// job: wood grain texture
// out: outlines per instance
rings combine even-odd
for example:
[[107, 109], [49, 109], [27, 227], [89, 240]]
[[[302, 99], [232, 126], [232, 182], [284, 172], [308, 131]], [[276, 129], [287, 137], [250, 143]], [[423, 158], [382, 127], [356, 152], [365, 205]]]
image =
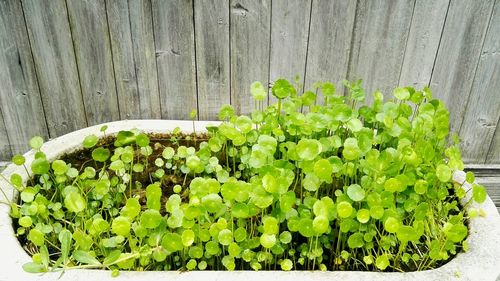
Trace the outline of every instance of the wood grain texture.
[[353, 80], [362, 79], [367, 95], [366, 99], [368, 103], [372, 100], [372, 93], [376, 90], [380, 90], [387, 97], [391, 96], [393, 88], [397, 86], [399, 82], [399, 76], [404, 56], [405, 49], [415, 1], [401, 0], [390, 1], [380, 0], [373, 1], [359, 1], [358, 3], [351, 58], [348, 76], [349, 80]]
[[500, 128], [499, 130], [500, 118], [497, 122], [497, 124], [493, 139], [492, 139], [486, 159], [486, 163], [489, 164], [500, 164]]
[[305, 88], [310, 89], [313, 84], [320, 81], [328, 81], [336, 83], [346, 79], [349, 61], [352, 34], [356, 11], [356, 1], [343, 1], [313, 0], [312, 7], [311, 22], [307, 60], [305, 83]]
[[49, 131], [51, 137], [58, 136], [87, 126], [75, 57], [65, 1], [61, 0], [23, 0], [22, 4], [27, 26], [36, 71]]
[[[270, 61], [270, 81], [271, 85], [276, 79], [284, 78], [294, 82], [296, 75], [300, 77], [300, 84], [304, 84], [304, 74], [306, 63], [306, 58], [308, 43], [311, 6], [311, 0], [276, 0], [272, 2], [272, 15]], [[278, 100], [271, 95], [270, 102], [275, 102]]]
[[157, 62], [162, 118], [167, 119], [189, 119], [189, 114], [192, 109], [197, 107], [196, 79], [195, 56], [194, 34], [193, 17], [193, 4], [191, 0], [177, 0], [169, 1], [153, 0], [152, 4], [153, 16], [153, 24], [155, 40]]
[[9, 139], [11, 148], [13, 153], [24, 153], [28, 148], [27, 143], [32, 136], [38, 135], [48, 139], [48, 132], [32, 56], [28, 36], [21, 4], [19, 0], [12, 1], [0, 1], [0, 86], [0, 106], [3, 113], [6, 129]]
[[230, 88], [229, 33], [229, 5], [227, 1], [211, 0], [194, 0], [195, 26], [196, 58], [198, 94], [198, 115], [200, 120], [217, 120], [217, 115], [221, 105], [230, 103]]
[[67, 0], [67, 4], [73, 41], [79, 74], [81, 87], [84, 100], [86, 116], [89, 125], [93, 125], [120, 119], [113, 67], [112, 54], [106, 12], [106, 6], [104, 0]]
[[416, 2], [409, 33], [399, 81], [399, 85], [404, 86], [412, 86], [418, 90], [429, 85], [435, 58], [436, 57], [449, 4], [449, 0], [418, 0]]
[[10, 160], [12, 156], [12, 152], [10, 147], [10, 143], [8, 138], [2, 114], [1, 107], [0, 110], [0, 159], [10, 161]]
[[151, 6], [149, 1], [141, 0], [135, 0], [130, 2], [118, 0], [107, 0], [106, 4], [113, 58], [114, 71], [121, 119], [137, 119], [160, 118], [161, 114], [160, 109], [155, 57], [154, 52], [154, 42], [152, 31]]
[[[500, 115], [500, 35], [500, 1], [497, 0], [491, 18], [483, 46], [469, 99], [460, 131], [462, 142], [463, 157], [466, 162], [481, 163], [485, 162], [490, 145], [493, 139]], [[500, 154], [496, 154], [497, 161], [500, 162]], [[491, 159], [495, 159], [495, 155], [492, 155]]]
[[230, 5], [230, 16], [231, 72], [231, 103], [239, 114], [249, 114], [253, 109], [253, 100], [250, 93], [250, 86], [252, 82], [259, 81], [266, 85], [269, 78], [269, 60], [271, 0], [231, 0]]
[[129, 8], [131, 32], [132, 41], [134, 53], [135, 68], [137, 79], [138, 90], [140, 98], [139, 107], [140, 105], [139, 115], [132, 118], [146, 118], [161, 119], [161, 114], [160, 97], [159, 93], [154, 40], [152, 14], [151, 0], [129, 0]]
[[488, 0], [480, 1], [474, 1], [460, 0], [451, 2], [445, 24], [442, 37], [431, 80], [431, 89], [436, 97], [442, 99], [445, 103], [450, 111], [450, 123], [451, 131], [458, 132], [460, 125], [462, 121], [473, 81], [484, 38], [491, 13], [493, 2]]

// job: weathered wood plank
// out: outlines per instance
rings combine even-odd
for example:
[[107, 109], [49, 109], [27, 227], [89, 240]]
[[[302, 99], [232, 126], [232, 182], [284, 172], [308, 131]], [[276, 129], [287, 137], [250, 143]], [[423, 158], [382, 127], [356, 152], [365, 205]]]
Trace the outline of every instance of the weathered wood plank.
[[154, 53], [154, 41], [152, 32], [151, 11], [151, 6], [149, 1], [143, 0], [126, 1], [114, 0], [107, 0], [106, 5], [112, 50], [115, 79], [121, 118], [125, 119], [158, 118], [161, 116], [156, 71], [156, 65]]
[[[270, 61], [270, 81], [271, 85], [276, 79], [284, 78], [294, 82], [296, 76], [300, 76], [300, 82], [303, 86], [304, 80], [304, 75], [306, 64], [306, 59], [311, 9], [311, 0], [280, 0], [272, 2], [272, 15]], [[275, 102], [277, 99], [270, 95], [270, 102]]]
[[[462, 147], [464, 162], [482, 163], [487, 159], [488, 150], [493, 139], [500, 115], [500, 13], [500, 1], [497, 0], [491, 18], [481, 53], [478, 66], [469, 99], [460, 131], [460, 135], [462, 138]], [[500, 162], [500, 154], [497, 154], [497, 158]]]
[[429, 85], [433, 67], [437, 52], [449, 4], [449, 0], [441, 0], [437, 1], [431, 0], [417, 0], [416, 2], [409, 33], [399, 81], [399, 85], [404, 86], [412, 86], [419, 89]]
[[0, 86], [0, 105], [5, 121], [5, 125], [8, 135], [11, 148], [13, 153], [24, 153], [28, 148], [27, 143], [32, 136], [39, 135], [47, 139], [48, 137], [48, 132], [35, 70], [21, 4], [18, 0], [13, 1], [0, 1]]
[[38, 80], [50, 136], [54, 137], [87, 126], [74, 52], [66, 7], [64, 0], [23, 0], [22, 2]]
[[271, 4], [271, 0], [231, 0], [230, 32], [231, 50], [231, 102], [237, 112], [243, 114], [249, 114], [253, 109], [253, 100], [251, 97], [249, 89], [252, 82], [259, 81], [266, 85], [269, 78], [269, 51]]
[[67, 4], [73, 41], [76, 57], [87, 120], [89, 125], [93, 125], [120, 119], [113, 67], [112, 54], [106, 12], [106, 6], [104, 0], [87, 0], [83, 1], [79, 0], [67, 0]]
[[488, 155], [487, 153], [486, 163], [489, 164], [500, 164], [500, 118], [497, 122], [497, 124], [493, 139], [490, 145]]
[[458, 1], [451, 1], [444, 27], [443, 33], [431, 80], [431, 89], [436, 97], [442, 99], [446, 104], [450, 112], [450, 123], [451, 131], [458, 132], [461, 123], [464, 116], [466, 105], [471, 89], [476, 68], [491, 12], [492, 6], [494, 1], [489, 0], [479, 1], [473, 1], [462, 0]]
[[197, 74], [198, 96], [198, 115], [201, 120], [217, 120], [217, 114], [221, 105], [230, 103], [230, 77], [229, 44], [229, 4], [225, 1], [211, 0], [194, 1], [195, 27], [196, 57]]
[[129, 0], [129, 8], [131, 32], [138, 88], [140, 99], [140, 107], [139, 114], [136, 118], [152, 118], [157, 119], [161, 118], [161, 111], [156, 62], [155, 50], [155, 46], [152, 21], [152, 9], [150, 0]]
[[351, 58], [348, 76], [350, 80], [362, 79], [367, 95], [367, 103], [372, 100], [372, 94], [375, 90], [379, 90], [387, 96], [392, 95], [393, 88], [397, 86], [399, 82], [399, 77], [414, 6], [414, 1], [408, 1], [404, 0], [394, 1], [377, 0], [373, 1], [359, 1], [358, 3]]
[[155, 40], [161, 107], [162, 111], [162, 118], [169, 119], [189, 119], [189, 114], [192, 109], [197, 108], [195, 54], [193, 16], [193, 5], [192, 0], [179, 0], [169, 1], [153, 0], [153, 24]]
[[312, 8], [310, 32], [309, 37], [305, 83], [305, 90], [309, 89], [315, 83], [321, 81], [329, 81], [334, 83], [338, 83], [347, 77], [348, 66], [349, 62], [352, 34], [356, 11], [356, 1], [341, 1], [313, 0]]
[[9, 141], [5, 127], [1, 109], [0, 107], [0, 159], [10, 161], [12, 154]]

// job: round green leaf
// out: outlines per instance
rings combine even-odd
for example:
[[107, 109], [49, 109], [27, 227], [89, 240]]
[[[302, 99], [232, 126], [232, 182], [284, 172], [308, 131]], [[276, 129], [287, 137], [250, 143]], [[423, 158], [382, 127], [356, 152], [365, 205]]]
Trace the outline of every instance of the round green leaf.
[[399, 87], [395, 89], [393, 93], [395, 97], [399, 100], [406, 100], [410, 98], [410, 92], [405, 88]]
[[359, 211], [358, 209], [356, 216], [358, 221], [362, 223], [367, 223], [369, 221], [370, 217], [370, 211], [367, 209], [360, 209]]
[[236, 127], [243, 133], [245, 134], [251, 131], [253, 126], [253, 122], [252, 121], [248, 116], [242, 115], [237, 118], [235, 122]]
[[272, 248], [276, 243], [276, 235], [274, 234], [265, 234], [265, 233], [260, 236], [260, 244], [265, 248]]
[[140, 147], [145, 147], [149, 145], [150, 141], [149, 137], [146, 134], [142, 133], [136, 136], [136, 144]]
[[256, 81], [251, 84], [250, 91], [255, 100], [263, 100], [266, 98], [267, 94], [266, 90], [260, 81]]
[[360, 185], [356, 184], [351, 184], [347, 189], [347, 194], [351, 200], [358, 202], [359, 201], [363, 200], [365, 197], [365, 191]]
[[227, 246], [232, 242], [233, 242], [233, 234], [231, 230], [227, 229], [224, 229], [220, 231], [218, 235], [218, 239], [220, 243], [221, 244]]
[[330, 161], [326, 159], [321, 159], [317, 161], [316, 161], [314, 165], [314, 174], [319, 178], [322, 180], [326, 181], [330, 181], [332, 177], [333, 170], [334, 168]]
[[131, 224], [129, 219], [125, 217], [121, 216], [117, 217], [112, 221], [112, 227], [111, 225], [112, 232], [118, 235], [125, 236], [127, 236], [130, 232], [131, 228]]
[[120, 212], [121, 215], [127, 217], [131, 220], [132, 220], [137, 216], [138, 216], [141, 210], [141, 206], [138, 199], [133, 197], [133, 198], [128, 198], [125, 205]]
[[478, 203], [482, 203], [486, 200], [487, 196], [487, 193], [485, 188], [484, 187], [484, 186], [477, 184], [473, 184], [473, 195], [474, 201], [476, 201]]
[[42, 158], [35, 158], [31, 164], [31, 169], [34, 174], [37, 175], [47, 174], [49, 171], [50, 165], [48, 161], [46, 159]]
[[317, 140], [311, 139], [300, 139], [296, 147], [296, 150], [299, 157], [303, 160], [314, 160], [322, 151], [322, 147], [321, 143]]
[[147, 209], [149, 210], [146, 210], [142, 213], [140, 218], [140, 222], [142, 226], [148, 229], [153, 229], [159, 226], [162, 222], [163, 218], [159, 212], [158, 210], [151, 209]]
[[286, 271], [290, 271], [293, 267], [293, 262], [289, 259], [285, 259], [281, 261], [280, 265], [282, 270]]
[[315, 217], [313, 221], [313, 230], [319, 235], [327, 232], [329, 225], [329, 221], [327, 217], [322, 215]]
[[187, 247], [191, 246], [194, 242], [195, 238], [195, 234], [194, 231], [190, 229], [187, 229], [183, 231], [181, 237], [183, 245], [183, 246]]
[[417, 232], [413, 227], [410, 226], [400, 225], [397, 230], [396, 235], [399, 240], [403, 242], [413, 241], [416, 242], [419, 238]]
[[28, 239], [32, 242], [37, 246], [41, 246], [44, 245], [45, 237], [44, 233], [39, 230], [35, 228], [33, 229], [31, 229], [28, 235]]
[[84, 210], [85, 210], [87, 204], [85, 199], [77, 192], [70, 192], [65, 196], [64, 203], [66, 208], [71, 212], [78, 213]]
[[452, 241], [452, 242], [456, 243], [460, 242], [464, 240], [468, 233], [468, 231], [467, 227], [462, 224], [455, 224], [445, 231], [446, 237]]
[[385, 220], [384, 224], [384, 228], [387, 232], [392, 233], [396, 233], [400, 225], [399, 220], [393, 217], [389, 217]]
[[337, 208], [338, 216], [341, 218], [348, 218], [353, 213], [353, 209], [352, 205], [349, 202], [343, 201], [337, 204]]
[[36, 136], [31, 139], [30, 138], [29, 144], [31, 148], [37, 150], [41, 148], [44, 142], [42, 137], [38, 136]]
[[382, 254], [376, 258], [376, 262], [375, 264], [377, 268], [381, 270], [385, 270], [389, 265], [389, 259], [387, 254]]
[[94, 147], [98, 142], [98, 137], [92, 134], [93, 135], [86, 136], [83, 141], [83, 147], [88, 149]]
[[317, 190], [320, 186], [321, 183], [320, 180], [315, 174], [310, 173], [305, 176], [302, 183], [304, 188], [309, 191], [313, 192]]
[[24, 164], [25, 162], [25, 157], [21, 155], [14, 155], [12, 158], [12, 162], [17, 165], [19, 166]]
[[416, 193], [421, 195], [426, 193], [428, 188], [428, 184], [427, 181], [423, 180], [417, 180], [414, 186], [414, 189]]
[[451, 178], [451, 170], [447, 165], [443, 164], [439, 164], [436, 168], [436, 175], [441, 182], [448, 182]]
[[355, 233], [349, 236], [348, 241], [348, 246], [351, 248], [360, 248], [364, 246], [364, 236], [363, 234], [358, 232], [359, 233]]
[[353, 132], [358, 132], [363, 128], [363, 124], [360, 120], [356, 118], [351, 118], [346, 124], [347, 128], [348, 128]]
[[303, 218], [299, 220], [298, 229], [300, 234], [305, 237], [311, 237], [315, 235], [315, 232], [313, 226], [313, 220], [309, 218]]
[[296, 91], [293, 87], [287, 80], [283, 79], [279, 79], [274, 82], [274, 84], [272, 88], [272, 94], [278, 99], [284, 99]]
[[361, 154], [361, 151], [359, 147], [358, 148], [358, 143], [357, 139], [353, 138], [347, 138], [344, 142], [344, 148], [342, 154], [345, 159], [350, 160], [354, 160], [358, 158]]
[[110, 153], [109, 149], [108, 149], [100, 147], [95, 149], [92, 152], [92, 158], [96, 161], [100, 162], [104, 162], [109, 158], [111, 153]]

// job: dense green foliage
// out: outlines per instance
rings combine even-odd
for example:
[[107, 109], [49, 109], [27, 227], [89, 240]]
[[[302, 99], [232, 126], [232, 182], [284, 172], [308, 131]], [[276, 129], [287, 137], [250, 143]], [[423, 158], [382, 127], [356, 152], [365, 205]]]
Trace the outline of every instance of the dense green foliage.
[[[34, 138], [30, 145], [38, 152], [30, 168], [35, 180], [24, 184], [18, 174], [9, 179], [20, 193], [20, 202], [11, 204], [18, 234], [33, 257], [33, 262], [24, 266], [26, 271], [37, 272], [57, 268], [108, 268], [114, 270], [193, 270], [197, 269], [232, 270], [351, 270], [406, 271], [435, 268], [461, 250], [466, 250], [467, 220], [481, 212], [473, 209], [467, 215], [458, 201], [466, 195], [461, 183], [453, 183], [452, 172], [464, 169], [456, 139], [449, 145], [449, 113], [441, 101], [432, 98], [429, 88], [417, 91], [410, 87], [394, 89], [393, 99], [384, 103], [382, 93], [374, 92], [372, 106], [362, 105], [366, 95], [358, 82], [344, 82], [346, 96], [338, 94], [332, 83], [317, 84], [312, 91], [301, 93], [288, 81], [280, 79], [273, 84], [272, 93], [278, 100], [276, 104], [266, 107], [267, 90], [259, 81], [250, 85], [256, 108], [250, 116], [237, 116], [230, 105], [223, 106], [219, 114], [222, 124], [208, 128], [208, 139], [195, 143], [196, 135], [184, 136], [176, 129], [171, 136], [171, 145], [166, 146], [136, 130], [119, 132], [112, 146], [99, 145], [99, 136], [89, 136], [82, 140], [85, 148], [93, 150], [90, 158], [80, 170], [62, 160], [48, 162], [41, 150], [42, 138]], [[482, 186], [474, 184], [472, 191], [474, 201], [483, 202], [487, 194]], [[24, 165], [24, 158], [17, 156], [12, 161], [18, 165]], [[475, 177], [469, 172], [466, 180], [472, 184]]]

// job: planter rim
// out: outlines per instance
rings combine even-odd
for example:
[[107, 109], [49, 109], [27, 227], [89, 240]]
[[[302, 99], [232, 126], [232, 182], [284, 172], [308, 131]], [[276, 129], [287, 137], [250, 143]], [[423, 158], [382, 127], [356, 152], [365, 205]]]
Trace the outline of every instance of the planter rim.
[[[321, 281], [325, 280], [374, 280], [379, 281], [396, 280], [495, 280], [500, 274], [500, 216], [489, 195], [483, 204], [474, 203], [466, 208], [482, 208], [488, 215], [471, 220], [469, 224], [469, 235], [467, 239], [469, 246], [469, 251], [460, 253], [447, 263], [436, 269], [417, 272], [408, 272], [404, 273], [392, 272], [332, 271], [293, 271], [289, 272], [279, 271], [192, 271], [188, 272], [168, 271], [121, 271], [119, 276], [115, 278], [111, 277], [111, 272], [106, 270], [75, 269], [39, 274], [25, 273], [22, 268], [23, 264], [31, 261], [31, 257], [24, 251], [15, 235], [11, 219], [9, 215], [10, 207], [0, 203], [0, 263], [4, 269], [0, 271], [0, 280], [86, 280], [156, 280], [160, 279], [169, 280], [187, 280], [191, 281], [202, 280], [257, 280], [261, 279], [288, 280], [292, 279]], [[168, 133], [178, 126], [183, 132], [193, 132], [193, 128], [198, 132], [206, 132], [206, 125], [216, 125], [220, 123], [216, 121], [147, 120], [125, 120], [101, 124], [75, 131], [48, 141], [41, 147], [50, 162], [63, 154], [73, 151], [81, 147], [81, 143], [84, 137], [91, 134], [101, 136], [100, 127], [107, 125], [106, 135], [115, 134], [119, 131], [136, 128], [144, 132]], [[23, 167], [11, 164], [1, 173], [8, 179], [12, 173], [20, 173], [25, 183], [29, 177]], [[17, 191], [0, 177], [0, 186], [11, 200], [17, 199]], [[465, 178], [464, 172], [454, 172], [453, 179], [458, 182], [463, 182]], [[33, 161], [35, 153], [31, 150], [25, 154], [27, 167]], [[470, 198], [470, 192], [464, 200]]]

